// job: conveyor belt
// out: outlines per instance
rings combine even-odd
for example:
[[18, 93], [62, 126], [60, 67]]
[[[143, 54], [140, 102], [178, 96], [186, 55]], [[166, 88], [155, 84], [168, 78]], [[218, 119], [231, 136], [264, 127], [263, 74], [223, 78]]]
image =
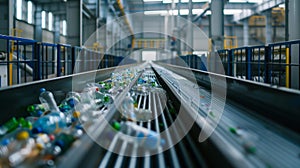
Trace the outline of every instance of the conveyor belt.
[[[95, 120], [86, 126], [86, 134], [74, 143], [69, 151], [57, 159], [57, 167], [154, 167], [297, 167], [300, 163], [299, 155], [300, 151], [299, 135], [281, 123], [277, 123], [272, 120], [266, 119], [264, 115], [259, 114], [260, 110], [255, 111], [244, 104], [228, 99], [225, 105], [224, 100], [217, 96], [211, 96], [211, 91], [206, 86], [207, 76], [195, 75], [198, 83], [204, 82], [203, 87], [190, 81], [191, 77], [186, 74], [186, 70], [181, 71], [179, 67], [170, 67], [153, 64], [153, 67], [143, 65], [145, 70], [140, 73], [156, 81], [159, 86], [151, 89], [145, 93], [141, 93], [136, 87], [139, 76], [134, 79], [131, 84], [120, 93], [116, 95], [114, 104], [103, 107], [94, 113]], [[137, 108], [152, 111], [153, 119], [146, 122], [132, 121], [137, 125], [156, 132], [161, 133], [161, 137], [166, 143], [153, 150], [145, 148], [124, 137], [123, 133], [112, 129], [111, 125], [113, 121], [124, 121], [119, 106], [128, 93], [137, 100]], [[56, 90], [56, 96], [69, 91], [64, 85], [70, 87], [72, 77], [55, 80], [45, 81], [30, 85], [26, 85], [2, 91], [2, 93], [10, 93], [30, 88], [37, 90], [41, 87], [53, 86], [52, 90]], [[114, 69], [109, 69], [101, 71], [79, 74], [78, 79], [86, 79], [96, 73], [96, 80], [105, 80]], [[218, 125], [210, 137], [203, 142], [197, 141], [204, 124]], [[245, 139], [239, 134], [240, 129], [248, 134], [250, 146], [245, 145]], [[219, 115], [218, 110], [222, 108], [224, 103], [224, 114]], [[176, 129], [170, 129], [171, 124], [178, 122]], [[196, 121], [190, 127], [186, 121]], [[182, 132], [188, 133], [181, 139]], [[294, 96], [299, 96], [298, 93], [290, 93]], [[12, 107], [13, 111], [21, 107]], [[184, 82], [179, 84], [178, 79]], [[219, 116], [221, 122], [217, 122]], [[216, 105], [213, 109], [212, 104]]]
[[[218, 137], [223, 139], [232, 146], [225, 151], [223, 151], [227, 157], [231, 159], [234, 164], [238, 167], [243, 165], [247, 165], [257, 167], [297, 167], [300, 163], [299, 155], [300, 151], [299, 137], [299, 135], [291, 134], [292, 135], [283, 134], [283, 128], [278, 131], [279, 126], [272, 122], [257, 116], [248, 115], [255, 112], [249, 112], [252, 111], [235, 104], [230, 104], [227, 100], [222, 117], [215, 131]], [[211, 92], [203, 87], [197, 86], [201, 94], [201, 105], [200, 109], [196, 106], [192, 106], [204, 120], [208, 115], [209, 122], [214, 122], [214, 116], [210, 115], [211, 111], [210, 107], [212, 102], [218, 105], [224, 103], [222, 99], [214, 98], [211, 97]], [[174, 81], [174, 77], [169, 75], [173, 72], [166, 73], [165, 69], [160, 67], [156, 69], [163, 79], [167, 82], [169, 86], [175, 88], [174, 91], [178, 93], [184, 100], [192, 100], [197, 95], [181, 88]], [[230, 128], [239, 128], [247, 132], [251, 137], [247, 137], [255, 146], [256, 152], [251, 154], [246, 152], [241, 138], [230, 132]], [[233, 155], [234, 155], [233, 151], [227, 150], [232, 147], [236, 149], [244, 160], [236, 160]], [[194, 86], [191, 82], [190, 87]], [[293, 139], [289, 137], [293, 135]], [[188, 105], [190, 102], [186, 102]]]

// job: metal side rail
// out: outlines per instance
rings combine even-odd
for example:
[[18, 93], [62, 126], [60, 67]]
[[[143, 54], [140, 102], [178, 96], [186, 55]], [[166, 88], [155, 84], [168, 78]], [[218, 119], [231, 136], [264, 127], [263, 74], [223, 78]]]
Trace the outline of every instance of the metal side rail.
[[[281, 126], [274, 122], [259, 115], [260, 109], [254, 111], [251, 109], [246, 108], [245, 104], [238, 104], [230, 100], [227, 100], [220, 121], [216, 121], [216, 116], [219, 112], [214, 110], [211, 106], [212, 103], [218, 104], [222, 104], [225, 100], [217, 97], [213, 97], [211, 91], [207, 86], [209, 81], [208, 78], [207, 73], [195, 70], [163, 64], [163, 66], [155, 65], [153, 66], [157, 74], [161, 77], [174, 93], [177, 93], [177, 97], [185, 102], [190, 110], [191, 113], [197, 113], [198, 116], [196, 121], [201, 128], [205, 123], [209, 123], [210, 125], [217, 124], [217, 126], [208, 140], [201, 143], [210, 143], [215, 146], [223, 155], [223, 157], [228, 159], [232, 166], [237, 167], [296, 167], [300, 164], [300, 160], [299, 156], [300, 152], [299, 134], [289, 130], [289, 129]], [[238, 81], [234, 83], [230, 77], [229, 81], [228, 92], [231, 91], [233, 83], [236, 85], [238, 83], [241, 85], [244, 81]], [[203, 87], [188, 80], [192, 77], [189, 75], [195, 75], [198, 83], [202, 84], [207, 87]], [[179, 85], [177, 74], [185, 75], [184, 84]], [[188, 88], [193, 88], [199, 91], [200, 97], [196, 94], [181, 86], [185, 86]], [[243, 85], [235, 88], [238, 93], [240, 88], [248, 86]], [[294, 92], [290, 92], [290, 94], [298, 95]], [[261, 98], [258, 98], [258, 104], [264, 102], [259, 102]], [[249, 85], [254, 85], [254, 83], [246, 83]], [[271, 87], [265, 91], [273, 90]], [[271, 103], [267, 99], [266, 104]], [[252, 86], [253, 92], [256, 87]], [[233, 97], [229, 94], [228, 99]], [[272, 110], [271, 105], [268, 110]], [[291, 111], [288, 113], [293, 113], [296, 111]], [[248, 137], [243, 137], [246, 133]], [[244, 95], [236, 95], [241, 97]], [[276, 100], [276, 96], [272, 98]], [[285, 91], [278, 91], [279, 93]], [[295, 108], [294, 105], [291, 109]], [[202, 81], [199, 80], [201, 77]]]

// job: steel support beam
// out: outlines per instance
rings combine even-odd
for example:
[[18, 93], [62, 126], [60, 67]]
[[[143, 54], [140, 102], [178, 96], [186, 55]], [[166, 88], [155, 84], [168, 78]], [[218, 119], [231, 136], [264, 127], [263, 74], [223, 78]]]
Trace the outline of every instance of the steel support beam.
[[284, 0], [269, 0], [262, 2], [263, 3], [257, 5], [250, 9], [247, 9], [243, 10], [243, 12], [239, 14], [235, 14], [233, 19], [236, 23], [237, 22], [244, 19], [248, 18], [253, 15], [256, 14], [261, 14], [263, 12], [273, 8], [279, 5], [284, 3], [286, 1]]
[[54, 34], [54, 42], [56, 43], [60, 43], [60, 17], [56, 15], [54, 17], [54, 26], [55, 24], [54, 31], [55, 31]]
[[266, 38], [266, 42], [264, 43], [268, 44], [272, 43], [272, 11], [270, 10], [265, 12], [266, 21], [266, 25], [265, 30], [266, 30], [265, 34]]
[[249, 20], [247, 19], [246, 18], [243, 22], [243, 34], [244, 46], [248, 46], [249, 44]]
[[193, 54], [193, 39], [194, 41], [193, 34], [193, 30], [194, 32], [192, 23], [193, 19], [193, 13], [192, 15], [193, 4], [192, 0], [189, 0], [189, 11], [188, 18], [187, 33], [187, 38], [188, 50], [188, 54]]
[[[7, 35], [11, 35], [12, 33], [12, 29], [14, 26], [14, 10], [15, 4], [14, 6], [14, 1], [8, 0], [0, 0], [0, 9], [1, 13], [0, 18], [0, 34]], [[0, 51], [5, 51], [7, 48], [7, 43], [3, 41], [3, 42], [0, 43]]]
[[[171, 4], [169, 3], [144, 3], [144, 9], [143, 7], [143, 3], [129, 3], [130, 8], [129, 9], [131, 13], [134, 12], [152, 11], [155, 10], [165, 10], [169, 8]], [[254, 7], [255, 3], [227, 3], [225, 6], [226, 9], [250, 9]], [[206, 4], [206, 2], [194, 2], [193, 5], [193, 9], [202, 9], [202, 6]], [[179, 5], [181, 9], [189, 9], [188, 3], [176, 3], [175, 9], [176, 7], [177, 9]]]
[[212, 0], [211, 3], [211, 12], [212, 10], [211, 19], [211, 33], [212, 37], [211, 37], [214, 43], [216, 49], [218, 50], [223, 48], [224, 27], [224, 13], [223, 15], [224, 4], [223, 0]]
[[177, 55], [180, 56], [181, 54], [181, 40], [178, 40], [181, 38], [180, 27], [180, 16], [181, 12], [180, 14], [181, 4], [181, 0], [179, 0], [177, 6], [178, 13], [177, 22], [177, 38], [176, 42], [177, 48]]
[[[289, 40], [299, 40], [300, 38], [300, 18], [299, 20], [300, 14], [300, 9], [299, 11], [300, 5], [300, 1], [298, 0], [289, 0], [289, 17], [288, 15], [289, 21], [289, 26], [288, 24], [289, 30]], [[299, 83], [300, 75], [300, 67], [298, 66], [292, 66], [291, 69], [291, 87], [295, 89], [300, 89], [300, 81]], [[292, 45], [290, 49], [291, 53], [291, 63], [294, 64], [298, 64], [299, 66], [300, 62], [299, 55], [300, 55], [299, 50], [299, 45]]]
[[210, 37], [212, 41], [212, 50], [208, 58], [208, 71], [211, 72], [220, 73], [218, 70], [222, 68], [216, 66], [217, 59], [218, 55], [217, 50], [223, 49], [224, 29], [224, 15], [223, 11], [224, 7], [224, 1], [222, 0], [212, 0], [211, 3], [211, 12], [212, 10], [210, 25], [210, 31], [211, 35]]
[[40, 5], [36, 5], [35, 11], [35, 15], [34, 17], [35, 21], [34, 34], [34, 39], [37, 41], [41, 42], [43, 40], [42, 37], [42, 16], [41, 12], [42, 14], [42, 9]]
[[67, 3], [67, 9], [66, 7], [67, 15], [67, 43], [74, 46], [82, 46], [82, 39], [83, 35], [82, 30], [82, 0], [68, 0]]

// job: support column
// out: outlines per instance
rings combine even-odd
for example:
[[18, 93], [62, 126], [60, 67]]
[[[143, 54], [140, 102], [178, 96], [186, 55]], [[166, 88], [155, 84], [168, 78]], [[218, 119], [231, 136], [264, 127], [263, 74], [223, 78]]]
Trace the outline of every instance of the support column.
[[82, 46], [82, 36], [83, 38], [82, 31], [82, 0], [69, 0], [65, 3], [67, 3], [67, 8], [66, 6], [67, 14], [67, 43], [74, 46]]
[[266, 44], [268, 44], [272, 43], [272, 11], [267, 11], [265, 15], [266, 17], [266, 28], [265, 26], [266, 32], [265, 31], [266, 40]]
[[168, 22], [169, 18], [169, 14], [167, 14], [164, 18], [164, 24], [165, 38], [164, 36], [165, 40], [165, 51], [167, 51], [168, 47], [168, 43], [169, 45], [168, 40], [168, 26], [169, 20]]
[[[12, 0], [0, 0], [0, 9], [1, 13], [0, 18], [0, 34], [7, 35], [11, 35], [12, 33], [12, 29], [14, 25], [14, 10], [15, 6]], [[0, 51], [6, 51], [7, 47], [7, 43], [5, 41], [1, 41], [0, 46]]]
[[193, 30], [194, 32], [193, 28], [192, 19], [193, 13], [192, 15], [193, 4], [192, 0], [189, 0], [189, 5], [188, 3], [189, 10], [188, 21], [187, 36], [187, 44], [189, 45], [188, 48], [188, 53], [189, 55], [193, 54], [193, 42], [194, 38], [193, 37]]
[[[300, 12], [299, 7], [300, 9], [300, 1], [298, 0], [289, 0], [289, 14], [288, 18], [289, 26], [288, 24], [289, 30], [289, 40], [296, 40], [300, 39], [300, 31], [299, 33], [300, 28], [300, 24], [299, 20]], [[300, 89], [300, 81], [299, 83], [300, 75], [300, 68], [295, 66], [292, 66], [291, 69], [291, 87], [295, 89]], [[299, 65], [300, 64], [299, 55], [299, 45], [292, 45], [291, 49], [290, 47], [291, 54], [290, 56], [291, 60], [291, 64], [295, 64]]]
[[210, 25], [210, 30], [212, 42], [212, 51], [209, 56], [208, 59], [208, 65], [207, 67], [209, 72], [220, 73], [222, 73], [222, 68], [216, 66], [217, 60], [218, 55], [217, 50], [223, 49], [224, 47], [223, 41], [224, 39], [224, 15], [223, 11], [224, 7], [224, 1], [222, 0], [212, 0], [211, 3], [211, 12], [212, 10]]
[[224, 28], [224, 13], [223, 15], [224, 4], [223, 0], [212, 0], [211, 3], [211, 12], [212, 10], [211, 19], [211, 33], [212, 37], [211, 37], [214, 43], [215, 47], [216, 50], [223, 49], [224, 44], [223, 46]]
[[249, 44], [249, 20], [247, 19], [246, 18], [243, 22], [243, 34], [244, 46], [248, 46]]
[[177, 47], [177, 55], [180, 56], [181, 56], [181, 43], [180, 36], [181, 38], [180, 27], [180, 17], [181, 13], [180, 15], [181, 4], [181, 0], [179, 0], [177, 6], [178, 4], [177, 8], [178, 6], [178, 12], [177, 23], [176, 21], [177, 25], [177, 43], [176, 41]]
[[0, 27], [0, 34], [6, 35], [10, 35], [13, 33], [11, 33], [13, 26], [14, 14], [14, 10], [15, 6], [11, 0], [0, 0], [0, 8], [1, 12], [0, 21], [1, 22]]
[[56, 43], [60, 43], [60, 19], [58, 15], [54, 16], [55, 18], [55, 23], [54, 26], [55, 24], [54, 32], [55, 30], [54, 35], [54, 42]]
[[42, 40], [42, 7], [40, 5], [36, 5], [35, 14], [35, 18], [34, 16], [35, 20], [34, 35], [34, 39], [40, 42], [42, 42], [43, 38]]

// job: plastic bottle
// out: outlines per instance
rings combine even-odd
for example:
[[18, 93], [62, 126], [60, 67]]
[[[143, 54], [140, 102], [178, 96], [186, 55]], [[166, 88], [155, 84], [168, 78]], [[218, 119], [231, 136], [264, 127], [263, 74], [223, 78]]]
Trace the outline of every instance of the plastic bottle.
[[54, 98], [53, 94], [49, 91], [47, 91], [43, 88], [41, 88], [40, 91], [41, 92], [39, 98], [40, 102], [42, 103], [45, 108], [46, 111], [57, 111], [58, 113], [59, 109]]
[[41, 104], [32, 104], [34, 105], [29, 105], [27, 108], [27, 113], [28, 111], [30, 115], [36, 117], [40, 117], [43, 113], [44, 111], [45, 113], [45, 109], [43, 105]]
[[124, 117], [125, 117], [130, 120], [135, 121], [136, 119], [136, 117], [134, 111], [134, 104], [135, 102], [133, 98], [128, 94], [124, 99], [121, 104], [120, 111]]
[[52, 112], [49, 114], [39, 118], [33, 125], [33, 127], [32, 132], [35, 133], [48, 133], [48, 134], [60, 131], [61, 129], [66, 127], [65, 115], [61, 112]]
[[36, 143], [36, 147], [41, 150], [45, 149], [48, 143], [50, 143], [50, 136], [49, 138], [48, 134], [40, 133], [40, 135], [39, 133], [35, 139]]
[[101, 105], [99, 106], [110, 104], [113, 102], [113, 99], [109, 94], [103, 93], [99, 91], [95, 91], [95, 98], [96, 104]]
[[136, 118], [137, 121], [141, 121], [145, 122], [151, 120], [153, 116], [152, 115], [152, 111], [151, 111], [147, 109], [143, 109], [135, 108], [134, 111]]
[[257, 136], [253, 133], [251, 133], [246, 130], [239, 128], [235, 128], [231, 127], [230, 129], [229, 127], [230, 132], [231, 132], [236, 135], [239, 136], [239, 141], [241, 142], [242, 146], [247, 153], [251, 153], [252, 154], [256, 153], [256, 146], [255, 144], [257, 140]]
[[30, 137], [30, 135], [28, 131], [20, 131], [16, 136], [16, 140], [15, 140], [8, 145], [9, 153], [10, 153], [7, 159], [8, 159], [9, 165], [13, 167], [14, 167], [23, 162], [26, 158], [31, 152], [35, 145], [35, 143], [34, 139]]
[[151, 150], [156, 149], [159, 147], [164, 145], [165, 144], [165, 140], [161, 138], [159, 134], [156, 132], [143, 127], [136, 124], [132, 122], [127, 121], [121, 123], [119, 127], [118, 124], [113, 124], [113, 126], [116, 125], [115, 129], [119, 130], [125, 134], [132, 136], [132, 140], [134, 140], [133, 142], [146, 149]]
[[5, 135], [5, 134], [14, 130], [19, 126], [19, 124], [16, 118], [14, 117], [12, 118], [5, 123], [1, 126], [0, 127], [0, 135]]
[[74, 136], [69, 134], [64, 133], [60, 133], [56, 138], [53, 144], [54, 144], [54, 147], [59, 147], [61, 152], [55, 154], [58, 155], [59, 155], [63, 153], [71, 147], [72, 143], [76, 140]]
[[23, 128], [33, 129], [32, 128], [32, 123], [30, 121], [26, 120], [22, 117], [18, 119], [19, 126]]

